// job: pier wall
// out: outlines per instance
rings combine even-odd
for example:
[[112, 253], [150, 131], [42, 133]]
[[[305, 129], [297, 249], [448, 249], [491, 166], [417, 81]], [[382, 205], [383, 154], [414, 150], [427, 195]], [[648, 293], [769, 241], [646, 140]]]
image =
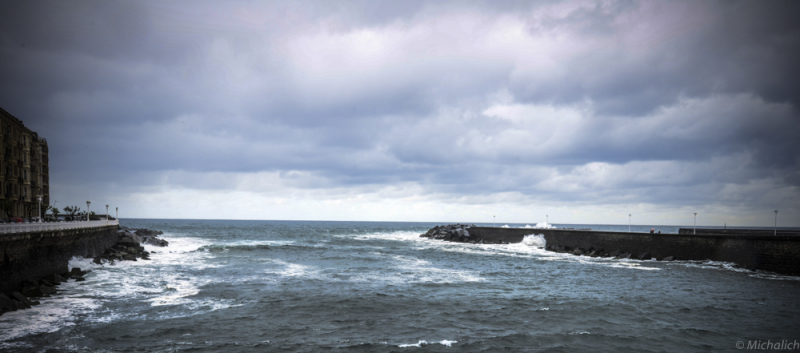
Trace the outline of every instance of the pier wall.
[[37, 279], [50, 274], [67, 272], [68, 261], [74, 256], [91, 257], [98, 256], [115, 244], [118, 238], [118, 225], [111, 225], [102, 227], [56, 230], [7, 234], [0, 234], [0, 289], [0, 293], [6, 293], [18, 290], [22, 282], [27, 279]]
[[524, 236], [532, 234], [543, 235], [548, 245], [563, 245], [572, 248], [593, 249], [603, 249], [606, 253], [618, 250], [631, 253], [634, 257], [645, 252], [660, 260], [668, 256], [674, 256], [680, 260], [707, 260], [731, 262], [749, 269], [757, 269], [792, 275], [800, 275], [800, 236], [786, 235], [734, 234], [664, 234], [549, 229], [471, 227], [469, 233], [480, 238], [516, 242], [521, 241]]

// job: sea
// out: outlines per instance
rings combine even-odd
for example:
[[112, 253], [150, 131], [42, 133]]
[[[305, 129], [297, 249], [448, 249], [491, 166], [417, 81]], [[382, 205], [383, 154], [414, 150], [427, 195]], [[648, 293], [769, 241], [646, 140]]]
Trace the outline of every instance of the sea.
[[[797, 277], [739, 269], [730, 264], [707, 261], [666, 262], [593, 258], [544, 251], [545, 239], [536, 235], [534, 227], [587, 228], [598, 230], [627, 230], [629, 225], [495, 224], [499, 226], [531, 228], [531, 234], [518, 244], [475, 244], [448, 242], [418, 237], [437, 223], [122, 219], [121, 226], [162, 230], [169, 247], [145, 246], [152, 259], [96, 265], [90, 259], [73, 258], [68, 265], [91, 271], [83, 282], [70, 281], [58, 287], [58, 294], [40, 300], [40, 306], [0, 315], [0, 350], [18, 352], [505, 352], [718, 352], [783, 347], [800, 349], [800, 282]], [[676, 234], [677, 227], [638, 225], [632, 231], [660, 230]]]

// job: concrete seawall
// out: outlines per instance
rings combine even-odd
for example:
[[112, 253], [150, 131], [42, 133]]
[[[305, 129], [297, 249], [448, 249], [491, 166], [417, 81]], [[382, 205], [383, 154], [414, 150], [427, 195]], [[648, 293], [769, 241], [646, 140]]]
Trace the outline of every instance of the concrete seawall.
[[115, 244], [118, 238], [118, 225], [89, 228], [58, 230], [9, 234], [0, 234], [0, 249], [2, 257], [0, 264], [0, 293], [6, 293], [18, 290], [22, 282], [27, 279], [37, 279], [53, 273], [62, 273], [67, 272], [68, 260], [74, 256], [91, 257], [98, 256]]
[[619, 250], [636, 255], [647, 252], [657, 259], [673, 256], [680, 260], [709, 260], [735, 263], [749, 269], [757, 269], [792, 275], [800, 275], [800, 236], [786, 235], [734, 234], [660, 234], [551, 229], [471, 227], [469, 233], [479, 238], [513, 242], [520, 242], [525, 235], [543, 235], [548, 245], [563, 245], [571, 248], [594, 249], [603, 249], [607, 252]]

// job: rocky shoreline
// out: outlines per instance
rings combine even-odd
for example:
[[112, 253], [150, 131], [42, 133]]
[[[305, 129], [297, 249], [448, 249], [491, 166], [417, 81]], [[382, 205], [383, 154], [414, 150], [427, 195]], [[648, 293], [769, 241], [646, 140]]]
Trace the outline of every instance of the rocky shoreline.
[[164, 232], [145, 229], [130, 229], [122, 227], [118, 232], [120, 234], [119, 239], [115, 245], [108, 249], [101, 255], [94, 258], [93, 262], [97, 264], [109, 263], [113, 265], [115, 261], [137, 261], [137, 257], [143, 260], [149, 260], [150, 253], [144, 250], [144, 247], [140, 244], [148, 244], [163, 247], [168, 246], [168, 241], [156, 237]]
[[[58, 273], [53, 273], [41, 278], [33, 278], [23, 281], [20, 290], [9, 293], [0, 293], [0, 315], [6, 312], [30, 308], [39, 304], [38, 298], [49, 297], [57, 292], [57, 286], [70, 280], [78, 282], [85, 281], [85, 275], [92, 271], [84, 271], [77, 267], [70, 270], [66, 268]], [[167, 241], [157, 237], [163, 232], [145, 229], [129, 229], [121, 226], [118, 232], [118, 239], [115, 245], [108, 249], [101, 255], [93, 259], [93, 263], [113, 265], [117, 261], [137, 261], [137, 258], [144, 260], [149, 260], [149, 254], [141, 244], [149, 244], [163, 247], [168, 245]]]

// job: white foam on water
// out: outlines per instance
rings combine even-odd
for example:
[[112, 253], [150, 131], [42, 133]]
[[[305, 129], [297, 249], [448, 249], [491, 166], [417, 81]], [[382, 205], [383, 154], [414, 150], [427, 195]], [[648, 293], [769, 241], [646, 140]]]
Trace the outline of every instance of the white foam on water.
[[777, 273], [761, 271], [762, 270], [754, 271], [739, 267], [737, 264], [729, 262], [713, 261], [709, 260], [703, 261], [682, 261], [678, 260], [669, 262], [671, 264], [688, 267], [715, 270], [730, 271], [745, 274], [751, 277], [764, 279], [777, 280], [800, 281], [800, 277], [795, 276], [783, 275]]
[[[74, 325], [74, 320], [80, 316], [92, 323], [107, 323], [125, 319], [122, 314], [109, 310], [103, 310], [103, 303], [109, 301], [139, 299], [150, 302], [152, 306], [175, 305], [183, 305], [191, 309], [216, 310], [238, 305], [232, 302], [222, 301], [197, 300], [189, 298], [199, 292], [199, 287], [205, 284], [204, 280], [186, 275], [185, 270], [198, 270], [215, 267], [204, 261], [212, 255], [195, 250], [210, 243], [204, 239], [187, 237], [170, 238], [167, 234], [164, 239], [169, 241], [169, 247], [160, 247], [144, 244], [145, 249], [151, 253], [151, 260], [121, 261], [113, 263], [95, 264], [92, 259], [76, 257], [67, 262], [70, 269], [77, 267], [84, 271], [91, 271], [84, 276], [85, 281], [79, 282], [72, 280], [63, 283], [57, 287], [57, 293], [49, 298], [39, 298], [41, 304], [30, 309], [7, 313], [0, 317], [0, 335], [5, 340], [41, 333], [55, 332], [63, 327]], [[10, 348], [4, 342], [0, 348]]]
[[500, 228], [510, 228], [510, 226], [506, 224], [506, 225], [501, 226]]
[[537, 223], [535, 226], [525, 225], [524, 227], [520, 227], [523, 228], [544, 229], [553, 229], [557, 228], [555, 227], [551, 224], [544, 222], [539, 222], [541, 223]]
[[[401, 272], [392, 277], [391, 280], [395, 280], [406, 284], [423, 283], [453, 283], [476, 282], [484, 281], [478, 273], [466, 270], [452, 269], [434, 267], [427, 261], [416, 258], [411, 258], [397, 255], [393, 257], [397, 264], [394, 266]], [[376, 277], [387, 279], [383, 273], [376, 273]]]
[[317, 274], [318, 270], [311, 266], [291, 263], [284, 261], [276, 259], [269, 259], [268, 261], [279, 265], [283, 268], [275, 269], [267, 269], [263, 273], [280, 275], [282, 277], [313, 277], [313, 275]]
[[523, 245], [535, 247], [543, 249], [546, 248], [547, 243], [544, 237], [544, 235], [539, 235], [531, 234], [529, 235], [525, 235], [522, 241]]
[[417, 342], [419, 343], [413, 344], [401, 344], [397, 346], [401, 348], [416, 347], [420, 347], [427, 346], [428, 344], [428, 342], [424, 340], [421, 340]]
[[453, 343], [457, 343], [457, 341], [452, 340], [443, 340], [438, 343], [444, 345], [448, 347], [453, 347], [451, 346]]
[[65, 326], [71, 326], [75, 324], [72, 321], [72, 313], [74, 309], [68, 306], [62, 307], [54, 302], [53, 298], [40, 298], [40, 305], [34, 306], [30, 309], [8, 312], [0, 316], [0, 335], [4, 341], [0, 343], [0, 348], [7, 348], [5, 341], [32, 334], [37, 334], [55, 332]]
[[[402, 344], [398, 345], [398, 347], [403, 348], [415, 347], [420, 348], [426, 346], [430, 345], [429, 344], [426, 340], [421, 340], [414, 344]], [[456, 343], [459, 341], [451, 340], [444, 340], [437, 342], [433, 342], [433, 344], [438, 344], [443, 345], [448, 347], [452, 347], [452, 344]]]
[[181, 281], [176, 278], [171, 278], [170, 284], [166, 285], [161, 293], [163, 295], [148, 299], [151, 303], [152, 306], [176, 305], [192, 303], [192, 300], [186, 297], [195, 295], [199, 293], [199, 289], [192, 283], [188, 281]]

